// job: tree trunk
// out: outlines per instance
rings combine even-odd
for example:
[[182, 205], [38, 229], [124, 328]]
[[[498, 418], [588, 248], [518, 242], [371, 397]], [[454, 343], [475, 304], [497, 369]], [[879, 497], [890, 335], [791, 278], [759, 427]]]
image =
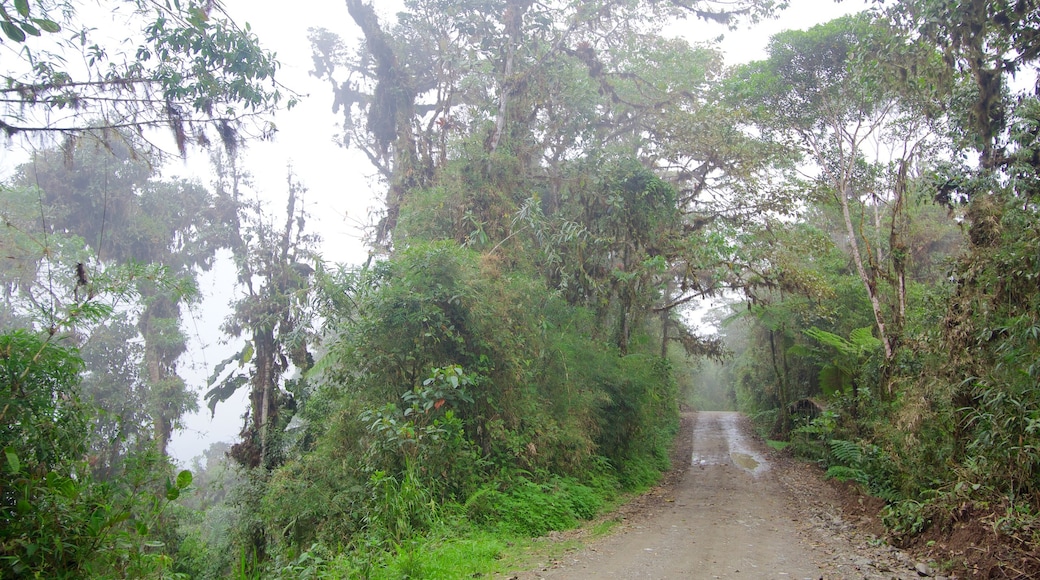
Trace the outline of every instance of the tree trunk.
[[837, 195], [842, 211], [851, 254], [858, 274], [867, 292], [872, 309], [876, 325], [884, 350], [886, 362], [891, 360], [894, 354], [888, 336], [884, 315], [876, 287], [876, 281], [871, 278], [864, 265], [860, 250], [856, 232], [852, 220], [849, 205], [849, 197], [848, 184], [841, 184]]
[[[783, 371], [778, 360], [778, 350], [775, 337], [776, 331], [768, 329], [772, 364], [775, 375], [777, 379], [777, 396], [780, 414], [774, 427], [774, 435], [780, 438], [786, 437], [789, 426], [789, 420], [790, 411], [788, 407], [787, 380], [787, 370], [785, 361]], [[779, 425], [779, 430], [775, 427]]]
[[398, 220], [400, 208], [408, 191], [421, 181], [422, 171], [419, 165], [417, 149], [411, 123], [414, 115], [416, 91], [412, 85], [414, 80], [404, 75], [387, 33], [382, 29], [372, 6], [360, 0], [346, 0], [348, 12], [362, 31], [369, 49], [374, 59], [377, 83], [369, 110], [367, 125], [375, 140], [378, 153], [385, 159], [389, 150], [391, 175], [386, 200], [386, 215], [377, 227], [376, 244], [387, 244]]
[[[165, 456], [171, 434], [170, 424], [161, 411], [161, 402], [152, 399], [152, 419], [157, 451]], [[154, 392], [158, 387], [163, 379], [155, 345], [149, 343], [148, 336], [146, 335], [145, 361], [148, 377], [149, 389]]]
[[[661, 338], [661, 350], [660, 355], [662, 359], [667, 358], [667, 351], [669, 336], [670, 308], [662, 308], [660, 313], [661, 321], [660, 320], [662, 337]], [[673, 290], [674, 282], [672, 278], [667, 281], [663, 295], [663, 303], [667, 304], [671, 302], [671, 297]]]
[[514, 66], [516, 49], [522, 27], [523, 16], [530, 2], [511, 2], [505, 12], [504, 21], [508, 34], [505, 62], [503, 76], [499, 89], [500, 93], [498, 113], [496, 119], [495, 130], [490, 143], [489, 149], [492, 153], [498, 150], [507, 120], [509, 102], [514, 86]]
[[905, 325], [906, 313], [906, 266], [909, 249], [905, 238], [909, 225], [906, 213], [906, 194], [908, 187], [908, 162], [903, 158], [898, 171], [892, 210], [892, 220], [889, 243], [891, 259], [896, 288], [896, 304], [891, 335], [892, 349], [896, 348]]
[[178, 380], [175, 368], [176, 360], [183, 351], [183, 343], [175, 345], [168, 329], [164, 330], [163, 320], [175, 319], [177, 306], [167, 297], [148, 289], [142, 289], [142, 297], [150, 301], [137, 324], [144, 341], [144, 362], [149, 393], [147, 402], [148, 412], [152, 421], [156, 448], [165, 457], [175, 421], [180, 418], [183, 411], [178, 395], [183, 394], [172, 390], [171, 383]]

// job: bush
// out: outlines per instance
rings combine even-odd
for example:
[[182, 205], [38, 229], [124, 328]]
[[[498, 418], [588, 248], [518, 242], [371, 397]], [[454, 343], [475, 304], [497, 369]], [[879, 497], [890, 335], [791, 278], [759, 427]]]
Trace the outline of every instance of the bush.
[[265, 538], [287, 556], [277, 563], [285, 567], [316, 542], [344, 549], [334, 560], [356, 570], [387, 565], [395, 549], [405, 550], [393, 561], [407, 565], [420, 538], [468, 520], [482, 528], [507, 534], [536, 535], [570, 527], [594, 514], [621, 489], [643, 488], [655, 482], [668, 464], [668, 451], [678, 426], [677, 387], [670, 368], [636, 332], [628, 356], [596, 337], [596, 318], [590, 310], [570, 305], [536, 276], [516, 272], [504, 275], [497, 260], [448, 243], [415, 243], [364, 275], [351, 315], [329, 322], [328, 350], [309, 377], [319, 390], [307, 396], [298, 415], [307, 422], [303, 439], [314, 443], [272, 474], [264, 500]]
[[20, 330], [0, 335], [0, 375], [4, 383], [0, 391], [0, 442], [3, 452], [0, 487], [0, 556], [9, 577], [79, 578], [84, 577], [123, 577], [146, 578], [165, 576], [173, 562], [166, 542], [175, 538], [162, 535], [172, 528], [165, 508], [192, 484], [192, 474], [185, 470], [172, 479], [168, 462], [152, 450], [128, 456], [121, 477], [108, 482], [95, 480], [84, 454], [89, 447], [88, 421], [93, 409], [80, 401], [77, 390], [82, 363], [75, 350], [59, 347], [51, 341]]
[[[654, 446], [664, 432], [655, 426], [657, 421], [675, 421], [674, 385], [665, 367], [654, 368], [651, 358], [633, 354], [630, 360], [619, 359], [617, 350], [593, 339], [594, 320], [586, 310], [568, 305], [537, 279], [520, 274], [503, 275], [494, 261], [449, 243], [415, 244], [379, 268], [370, 286], [373, 290], [359, 300], [359, 315], [344, 321], [322, 367], [324, 374], [341, 382], [322, 386], [340, 398], [364, 401], [370, 409], [380, 409], [419, 388], [435, 369], [459, 366], [475, 376], [466, 390], [470, 398], [449, 404], [465, 433], [456, 443], [473, 442], [480, 457], [490, 460], [492, 470], [546, 470], [573, 475], [583, 472], [599, 446], [612, 458], [623, 459], [630, 444], [637, 453], [645, 441]], [[640, 422], [601, 438], [604, 426], [616, 429], [626, 421]], [[445, 497], [467, 490], [464, 483]]]

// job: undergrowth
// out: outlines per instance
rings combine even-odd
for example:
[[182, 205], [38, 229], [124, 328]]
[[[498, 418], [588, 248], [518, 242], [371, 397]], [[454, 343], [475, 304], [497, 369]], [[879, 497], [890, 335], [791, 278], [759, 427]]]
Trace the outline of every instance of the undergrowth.
[[[449, 502], [438, 505], [428, 501], [385, 501], [382, 517], [397, 521], [388, 537], [388, 523], [377, 521], [354, 537], [352, 544], [333, 547], [323, 542], [316, 542], [293, 558], [273, 563], [261, 574], [244, 563], [231, 571], [236, 579], [257, 577], [290, 579], [333, 578], [398, 579], [403, 578], [445, 579], [488, 576], [534, 566], [567, 546], [555, 542], [544, 544], [535, 540], [539, 536], [576, 527], [615, 507], [634, 492], [624, 489], [616, 473], [601, 470], [609, 462], [603, 461], [599, 471], [585, 481], [548, 474], [513, 473], [500, 480], [483, 485], [462, 502]], [[653, 484], [660, 475], [651, 461], [638, 470], [646, 475]], [[597, 525], [592, 533], [606, 533], [615, 523], [608, 520]], [[405, 511], [425, 511], [424, 519], [417, 521]], [[411, 490], [406, 496], [423, 497], [419, 490]], [[389, 486], [385, 474], [379, 486]], [[395, 485], [416, 485], [414, 481]], [[382, 490], [389, 494], [392, 488]]]

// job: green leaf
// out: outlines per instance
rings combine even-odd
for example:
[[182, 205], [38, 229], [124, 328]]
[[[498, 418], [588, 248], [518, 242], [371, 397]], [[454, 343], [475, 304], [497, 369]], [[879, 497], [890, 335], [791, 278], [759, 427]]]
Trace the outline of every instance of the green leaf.
[[839, 351], [839, 353], [847, 355], [855, 354], [855, 348], [849, 341], [833, 333], [827, 332], [816, 327], [812, 327], [803, 331], [803, 333], [827, 346], [831, 347]]
[[224, 369], [231, 363], [239, 358], [240, 354], [235, 354], [222, 361], [216, 365], [213, 372], [207, 380], [207, 386], [211, 386], [216, 383]]
[[212, 413], [215, 413], [215, 408], [218, 403], [225, 401], [229, 398], [242, 386], [248, 382], [248, 377], [241, 375], [234, 375], [226, 379], [216, 386], [212, 388], [204, 394], [204, 399], [208, 399], [207, 405], [210, 409]]
[[49, 33], [55, 33], [60, 31], [61, 29], [60, 25], [55, 22], [48, 19], [39, 18], [35, 18], [31, 20], [42, 30]]
[[20, 472], [20, 462], [17, 454], [9, 447], [4, 449], [4, 451], [10, 470], [12, 474], [16, 474]]
[[812, 355], [813, 351], [805, 346], [801, 344], [795, 344], [787, 349], [787, 354], [791, 356], [798, 357], [806, 357]]
[[863, 349], [873, 350], [882, 347], [882, 342], [873, 336], [873, 327], [869, 327], [857, 328], [851, 331], [850, 336], [850, 342]]
[[32, 36], [37, 36], [35, 37], [41, 36], [41, 32], [35, 27], [27, 23], [20, 23], [19, 25], [23, 31]]
[[851, 377], [839, 367], [831, 363], [827, 363], [822, 366], [819, 373], [819, 381], [822, 392], [829, 397], [838, 394], [851, 387]]
[[183, 470], [177, 475], [176, 482], [176, 487], [180, 489], [184, 489], [191, 485], [193, 478], [191, 471], [187, 470]]
[[14, 3], [15, 8], [19, 14], [23, 17], [28, 17], [30, 9], [29, 5], [28, 0], [15, 0]]
[[0, 22], [0, 27], [9, 38], [18, 42], [24, 42], [26, 37], [24, 32], [17, 26], [11, 22], [5, 20]]
[[93, 512], [90, 516], [87, 528], [87, 534], [91, 537], [98, 537], [106, 526], [107, 516], [103, 507], [99, 506]]
[[176, 487], [170, 487], [166, 492], [166, 500], [173, 501], [177, 500], [180, 494], [180, 489]]
[[239, 365], [241, 367], [246, 364], [250, 362], [253, 356], [254, 352], [254, 348], [252, 343], [247, 343], [243, 350], [241, 355], [241, 359]]

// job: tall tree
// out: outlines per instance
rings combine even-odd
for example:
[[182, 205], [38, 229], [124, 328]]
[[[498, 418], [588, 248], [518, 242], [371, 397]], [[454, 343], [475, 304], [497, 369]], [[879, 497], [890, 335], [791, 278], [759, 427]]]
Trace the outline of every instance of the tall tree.
[[284, 226], [278, 227], [259, 200], [250, 201], [243, 198], [249, 180], [238, 168], [234, 157], [214, 156], [218, 173], [217, 194], [227, 206], [237, 208], [234, 216], [229, 220], [232, 250], [238, 271], [238, 281], [245, 294], [233, 302], [233, 312], [224, 323], [224, 330], [231, 338], [247, 337], [242, 350], [218, 365], [209, 381], [211, 388], [205, 395], [211, 410], [230, 397], [240, 388], [248, 385], [250, 404], [241, 433], [242, 440], [232, 447], [230, 455], [243, 466], [271, 470], [279, 461], [279, 435], [288, 423], [295, 405], [293, 390], [301, 387], [300, 380], [286, 380], [285, 374], [293, 369], [302, 376], [314, 363], [310, 350], [312, 342], [310, 296], [311, 277], [318, 265], [318, 257], [314, 250], [319, 238], [306, 232], [305, 190], [290, 168], [287, 177], [287, 201]]
[[1039, 402], [1036, 397], [1037, 316], [1040, 298], [1035, 281], [1040, 274], [1037, 256], [1038, 225], [1036, 177], [1040, 162], [1036, 128], [1040, 109], [1036, 85], [1013, 94], [1008, 82], [1016, 73], [1037, 67], [1040, 57], [1037, 45], [1040, 9], [1036, 2], [969, 2], [953, 0], [913, 0], [888, 7], [887, 13], [903, 29], [935, 43], [943, 50], [943, 64], [952, 71], [966, 73], [971, 81], [963, 109], [953, 119], [962, 150], [978, 152], [978, 164], [954, 169], [935, 182], [934, 195], [952, 207], [964, 206], [968, 229], [969, 249], [953, 270], [955, 284], [932, 348], [942, 365], [925, 377], [951, 386], [946, 393], [952, 425], [951, 446], [939, 456], [959, 468], [955, 477], [992, 486], [996, 495], [1029, 504], [1034, 514], [1040, 509], [1036, 494], [1040, 486], [1040, 460], [1034, 452], [1037, 433], [1032, 418]]
[[[943, 113], [942, 100], [949, 90], [941, 67], [935, 66], [934, 49], [919, 42], [906, 41], [883, 23], [865, 15], [844, 18], [804, 31], [789, 31], [773, 37], [769, 46], [769, 60], [748, 65], [739, 72], [752, 108], [759, 117], [758, 126], [806, 157], [817, 184], [838, 206], [848, 253], [870, 302], [878, 338], [882, 341], [886, 360], [893, 359], [905, 323], [909, 217], [908, 206], [914, 179], [927, 169], [928, 161], [941, 150], [940, 132], [933, 120]], [[929, 77], [930, 85], [906, 80], [907, 69]]]
[[[22, 218], [24, 231], [44, 244], [24, 246], [23, 265], [46, 262], [53, 249], [49, 246], [64, 234], [76, 235], [81, 245], [79, 259], [66, 266], [70, 272], [78, 266], [87, 280], [112, 265], [133, 263], [161, 265], [171, 277], [181, 280], [177, 286], [162, 285], [147, 277], [135, 281], [140, 298], [137, 326], [144, 341], [141, 362], [148, 391], [146, 407], [154, 428], [153, 440], [164, 454], [170, 437], [184, 413], [196, 408], [196, 400], [177, 373], [177, 361], [185, 349], [186, 339], [180, 329], [181, 309], [193, 286], [197, 272], [210, 267], [217, 247], [222, 245], [222, 218], [209, 193], [197, 184], [185, 181], [172, 182], [153, 180], [152, 161], [135, 153], [129, 134], [119, 140], [102, 143], [82, 138], [71, 152], [49, 148], [38, 153], [31, 162], [20, 166], [12, 184], [20, 189], [36, 188], [38, 208]], [[66, 153], [74, 155], [71, 165]]]
[[978, 150], [982, 168], [993, 169], [1005, 162], [1005, 148], [1008, 143], [1005, 131], [1012, 116], [1013, 101], [1009, 99], [1008, 76], [1035, 65], [1040, 57], [1040, 35], [1037, 25], [1040, 20], [1040, 5], [1030, 0], [1003, 0], [982, 2], [973, 0], [905, 0], [885, 7], [885, 13], [897, 27], [938, 46], [943, 55], [943, 63], [952, 70], [968, 72], [975, 90], [971, 96], [972, 104], [957, 113], [969, 129], [961, 134], [965, 139], [960, 145]]
[[[704, 272], [722, 264], [724, 257], [705, 249], [706, 227], [721, 216], [743, 220], [776, 205], [774, 199], [756, 202], [749, 193], [724, 208], [718, 201], [725, 193], [749, 192], [748, 181], [777, 150], [735, 129], [712, 87], [722, 74], [721, 56], [709, 48], [659, 36], [660, 20], [715, 15], [726, 21], [771, 13], [772, 2], [749, 2], [738, 5], [666, 2], [475, 2], [413, 1], [394, 23], [380, 23], [372, 6], [358, 0], [347, 5], [366, 39], [357, 54], [350, 54], [336, 35], [324, 30], [311, 31], [316, 74], [329, 80], [336, 95], [335, 108], [344, 114], [344, 142], [365, 152], [387, 183], [386, 214], [375, 230], [374, 240], [389, 247], [393, 240], [450, 238], [467, 245], [515, 255], [540, 251], [550, 284], [561, 286], [570, 298], [597, 305], [602, 315], [609, 311], [613, 338], [623, 351], [636, 320], [650, 312], [649, 301], [660, 300], [655, 309], [670, 330], [677, 329], [673, 312], [698, 297], [718, 290], [721, 276]], [[621, 222], [648, 218], [655, 212], [653, 233], [626, 229]], [[656, 185], [637, 194], [621, 190], [654, 175]], [[669, 187], [669, 209], [645, 202]], [[680, 329], [670, 335], [696, 346], [691, 334]], [[635, 159], [647, 173], [637, 175], [625, 164]], [[617, 168], [590, 180], [602, 167]], [[659, 296], [670, 285], [667, 300]]]
[[[706, 2], [561, 1], [544, 3], [526, 1], [448, 2], [441, 0], [412, 0], [396, 23], [380, 23], [371, 4], [350, 0], [347, 8], [366, 39], [357, 55], [350, 55], [336, 35], [324, 30], [311, 31], [316, 74], [329, 80], [336, 95], [335, 108], [344, 114], [344, 142], [365, 152], [388, 184], [386, 214], [376, 233], [377, 242], [389, 242], [409, 192], [431, 186], [440, 166], [465, 154], [473, 161], [473, 171], [498, 176], [509, 159], [520, 172], [536, 172], [542, 162], [552, 169], [547, 177], [555, 195], [566, 178], [557, 169], [593, 149], [611, 146], [652, 163], [663, 134], [680, 130], [675, 121], [679, 111], [696, 109], [706, 79], [720, 63], [709, 52], [693, 49], [681, 41], [660, 42], [655, 26], [663, 19], [695, 16], [728, 22], [737, 17], [755, 18], [772, 12], [774, 2], [752, 0], [735, 4]], [[515, 182], [501, 184], [507, 199]], [[481, 204], [496, 206], [487, 198]]]

